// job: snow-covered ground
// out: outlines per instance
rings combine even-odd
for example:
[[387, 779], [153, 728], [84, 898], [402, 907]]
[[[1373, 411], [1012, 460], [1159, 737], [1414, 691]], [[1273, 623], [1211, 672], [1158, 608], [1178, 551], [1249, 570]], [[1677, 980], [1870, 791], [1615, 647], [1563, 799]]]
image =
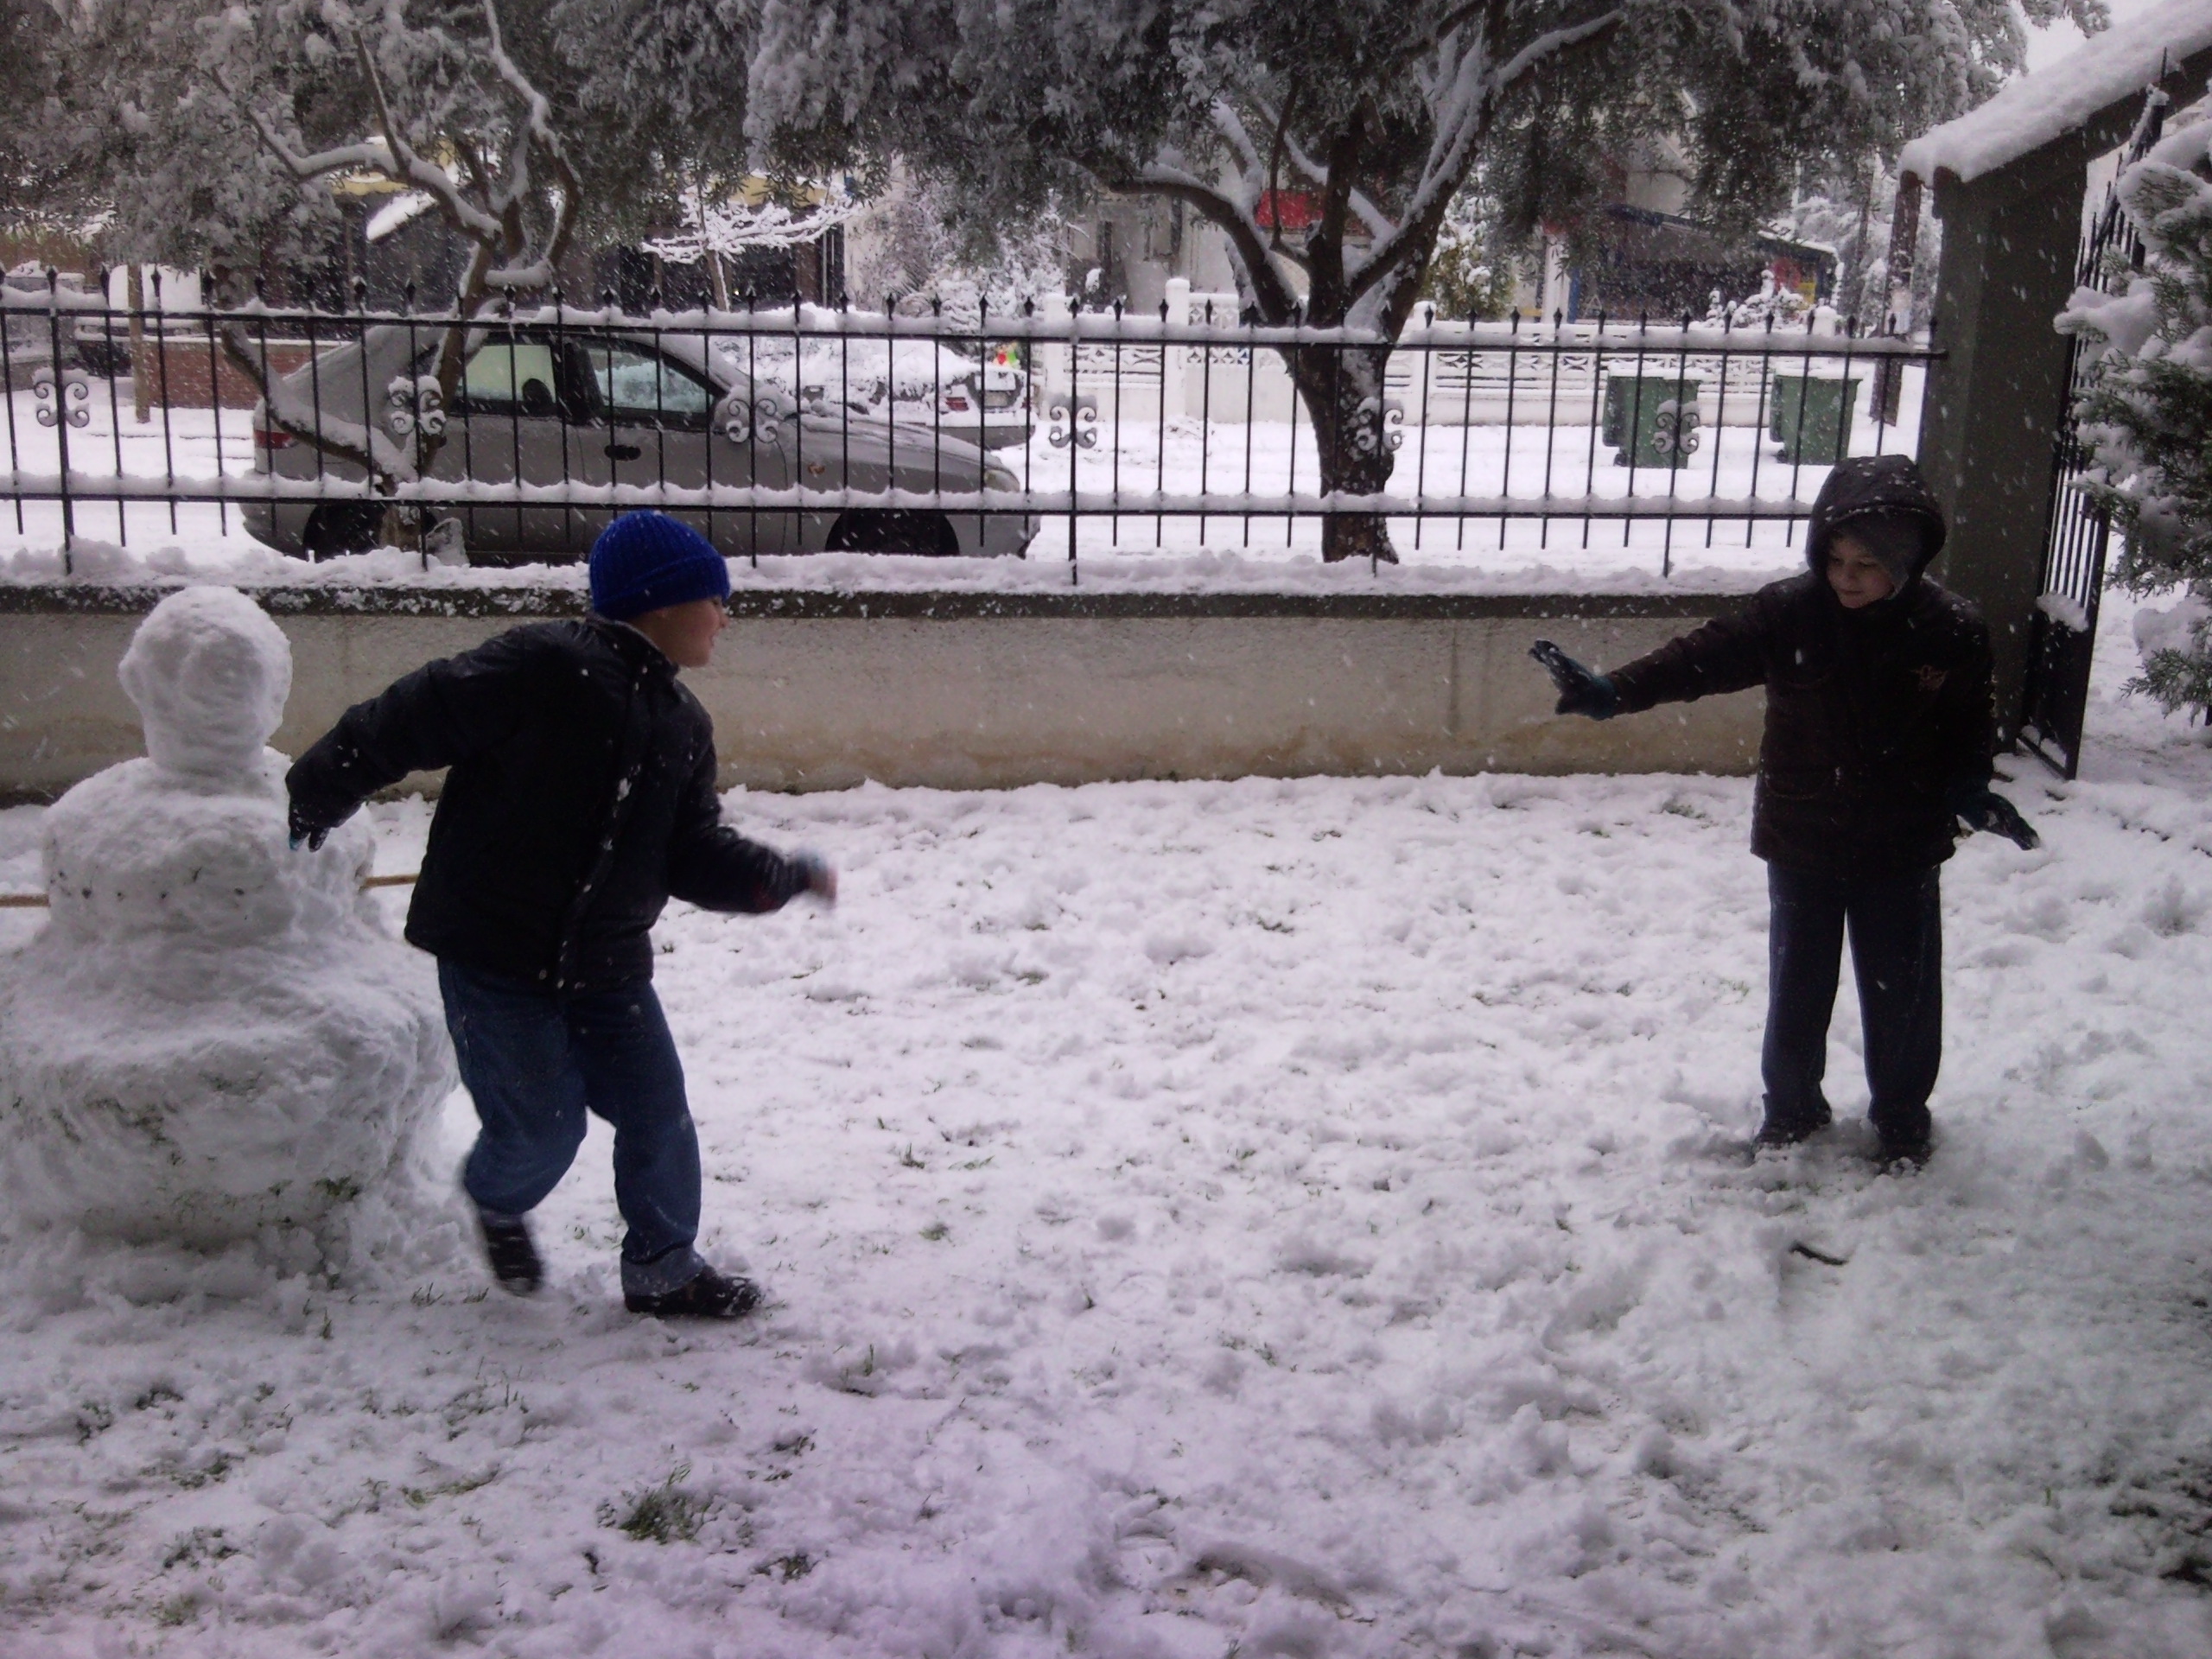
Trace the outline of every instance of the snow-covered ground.
[[[748, 921], [678, 910], [663, 927], [660, 985], [688, 1062], [709, 1168], [707, 1248], [772, 1287], [773, 1311], [740, 1330], [664, 1328], [620, 1311], [604, 1137], [540, 1214], [555, 1279], [534, 1303], [499, 1296], [465, 1251], [388, 1287], [332, 1287], [255, 1266], [12, 1239], [0, 1255], [0, 1644], [10, 1659], [90, 1655], [988, 1656], [1592, 1656], [2181, 1659], [2212, 1651], [2212, 755], [2201, 735], [2113, 693], [2132, 656], [2113, 607], [2082, 782], [2010, 764], [2043, 851], [1975, 838], [1947, 873], [1950, 1028], [1935, 1163], [1916, 1179], [1874, 1175], [1856, 1122], [1795, 1155], [1746, 1160], [1764, 983], [1764, 897], [1742, 780], [1689, 778], [1311, 780], [731, 798], [747, 830], [827, 849], [847, 872], [842, 907]], [[0, 888], [33, 883], [35, 812], [0, 815]], [[378, 808], [385, 868], [411, 868], [426, 811]], [[1830, 1078], [1847, 1118], [1864, 1103], [1847, 990]]]

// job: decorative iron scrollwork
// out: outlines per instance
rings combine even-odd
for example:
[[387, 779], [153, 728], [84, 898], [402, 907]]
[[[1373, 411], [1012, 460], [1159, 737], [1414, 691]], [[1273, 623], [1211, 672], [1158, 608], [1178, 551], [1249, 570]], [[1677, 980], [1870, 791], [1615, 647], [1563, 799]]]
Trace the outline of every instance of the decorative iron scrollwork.
[[56, 427], [64, 417], [71, 427], [81, 429], [88, 425], [91, 417], [89, 406], [90, 391], [89, 379], [82, 371], [72, 368], [62, 371], [58, 394], [54, 372], [50, 368], [41, 368], [33, 376], [33, 389], [36, 404], [35, 414], [38, 423], [49, 428]]
[[1651, 446], [1662, 454], [1687, 456], [1696, 452], [1701, 444], [1700, 412], [1694, 400], [1667, 400], [1659, 403], [1656, 415]]
[[438, 438], [445, 429], [447, 416], [436, 377], [428, 374], [415, 378], [396, 376], [388, 386], [386, 426], [395, 439], [404, 440], [419, 432], [424, 438]]
[[1356, 420], [1352, 438], [1354, 447], [1363, 456], [1397, 451], [1404, 441], [1404, 410], [1399, 401], [1370, 397], [1363, 399], [1356, 408]]
[[1047, 406], [1048, 441], [1054, 448], [1065, 448], [1072, 445], [1085, 449], [1095, 449], [1098, 442], [1096, 398], [1091, 395], [1077, 395], [1071, 401], [1067, 394], [1055, 394]]
[[777, 442], [780, 424], [795, 417], [795, 408], [783, 397], [773, 391], [765, 391], [751, 401], [733, 394], [719, 407], [715, 418], [716, 429], [731, 443], [742, 444], [752, 442], [756, 435], [770, 442]]

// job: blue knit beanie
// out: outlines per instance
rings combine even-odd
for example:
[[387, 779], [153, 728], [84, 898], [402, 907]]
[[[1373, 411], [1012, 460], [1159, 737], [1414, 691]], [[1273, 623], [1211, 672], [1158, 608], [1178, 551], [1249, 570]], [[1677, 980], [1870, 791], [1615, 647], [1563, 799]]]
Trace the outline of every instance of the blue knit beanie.
[[597, 537], [588, 558], [591, 608], [609, 619], [624, 621], [653, 610], [707, 598], [725, 599], [730, 591], [726, 562], [711, 543], [690, 526], [662, 512], [640, 510], [615, 518]]

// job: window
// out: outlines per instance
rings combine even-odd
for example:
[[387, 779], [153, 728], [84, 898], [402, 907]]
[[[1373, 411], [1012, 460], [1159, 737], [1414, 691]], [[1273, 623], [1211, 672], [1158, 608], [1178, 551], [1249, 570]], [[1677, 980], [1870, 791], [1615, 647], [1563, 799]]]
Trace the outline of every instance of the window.
[[464, 399], [469, 410], [552, 416], [556, 410], [555, 391], [557, 383], [553, 351], [547, 341], [524, 339], [488, 340], [467, 360], [464, 378]]
[[585, 349], [603, 411], [615, 423], [705, 428], [711, 414], [714, 401], [709, 387], [690, 372], [652, 353], [631, 346], [594, 341]]

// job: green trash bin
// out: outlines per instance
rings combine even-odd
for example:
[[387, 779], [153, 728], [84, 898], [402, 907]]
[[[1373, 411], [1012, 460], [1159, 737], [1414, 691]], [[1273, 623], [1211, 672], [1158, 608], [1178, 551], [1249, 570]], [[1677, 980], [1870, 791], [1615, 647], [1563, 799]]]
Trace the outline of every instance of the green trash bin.
[[1829, 465], [1849, 453], [1852, 422], [1860, 381], [1856, 379], [1777, 374], [1773, 377], [1769, 435], [1781, 445], [1781, 460], [1789, 464]]
[[1616, 450], [1615, 465], [1644, 467], [1680, 467], [1701, 444], [1697, 397], [1702, 382], [1697, 378], [1608, 374], [1601, 438]]

